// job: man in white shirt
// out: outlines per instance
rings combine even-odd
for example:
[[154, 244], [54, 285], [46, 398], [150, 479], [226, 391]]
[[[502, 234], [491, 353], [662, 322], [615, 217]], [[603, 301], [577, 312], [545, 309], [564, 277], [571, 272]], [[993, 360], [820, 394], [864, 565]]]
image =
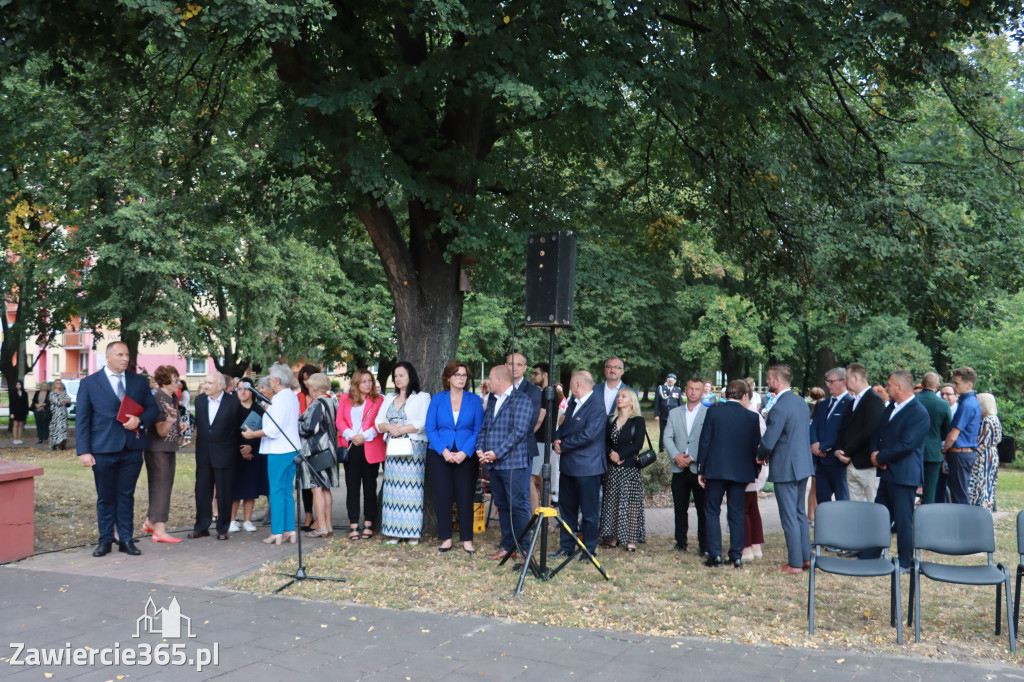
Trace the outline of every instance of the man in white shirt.
[[625, 388], [634, 389], [622, 382], [621, 378], [624, 372], [624, 361], [618, 357], [609, 357], [604, 364], [604, 369], [606, 380], [602, 385], [602, 394], [606, 414], [611, 415], [614, 413], [616, 404], [617, 394], [620, 389]]
[[675, 515], [675, 551], [686, 551], [688, 534], [688, 511], [691, 494], [697, 513], [697, 527], [698, 553], [702, 556], [707, 555], [706, 523], [704, 511], [705, 504], [704, 489], [699, 485], [697, 473], [697, 457], [701, 432], [707, 409], [702, 403], [704, 381], [699, 377], [690, 377], [685, 386], [686, 404], [670, 410], [665, 428], [664, 439], [665, 447], [670, 456], [671, 485]]

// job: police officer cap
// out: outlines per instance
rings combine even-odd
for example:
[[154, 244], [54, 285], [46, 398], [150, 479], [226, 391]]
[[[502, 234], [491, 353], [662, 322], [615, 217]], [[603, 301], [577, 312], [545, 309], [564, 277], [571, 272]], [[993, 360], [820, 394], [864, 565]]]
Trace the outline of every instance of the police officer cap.
[[673, 373], [669, 373], [667, 376], [668, 379], [677, 379], [677, 375]]

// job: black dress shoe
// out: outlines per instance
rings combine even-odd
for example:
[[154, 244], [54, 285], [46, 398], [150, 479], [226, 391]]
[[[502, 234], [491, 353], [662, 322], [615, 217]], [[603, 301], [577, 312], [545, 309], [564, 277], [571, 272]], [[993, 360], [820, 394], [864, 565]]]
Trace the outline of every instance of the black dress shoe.
[[199, 531], [193, 531], [188, 533], [186, 537], [190, 539], [196, 539], [210, 536], [209, 530], [203, 530]]
[[705, 550], [701, 550], [700, 552], [699, 550], [699, 557], [705, 559], [709, 558], [710, 557], [710, 553], [709, 552]]
[[217, 540], [228, 540], [229, 538], [229, 534], [227, 533], [222, 533], [218, 532], [217, 535]]
[[141, 551], [137, 547], [133, 541], [130, 540], [126, 542], [119, 543], [119, 552], [125, 553], [132, 556], [136, 556], [141, 555]]
[[708, 556], [705, 561], [705, 566], [714, 568], [721, 567], [723, 563], [721, 557], [714, 557]]
[[570, 553], [563, 550], [558, 551], [550, 554], [549, 553], [548, 558], [553, 560], [562, 559], [569, 557]]
[[106, 542], [100, 541], [97, 545], [92, 554], [95, 557], [101, 557], [106, 555], [110, 553], [112, 549], [112, 542]]
[[685, 545], [681, 545], [677, 543], [672, 549], [672, 551], [677, 552], [681, 552], [685, 553], [687, 550], [687, 546]]
[[743, 564], [741, 559], [738, 559], [732, 562], [734, 570], [735, 569], [741, 569], [743, 568]]

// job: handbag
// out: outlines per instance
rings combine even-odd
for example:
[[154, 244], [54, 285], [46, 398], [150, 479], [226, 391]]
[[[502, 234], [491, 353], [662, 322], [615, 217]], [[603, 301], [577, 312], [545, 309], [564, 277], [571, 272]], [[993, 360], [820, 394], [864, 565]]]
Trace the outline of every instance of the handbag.
[[337, 465], [335, 458], [335, 454], [329, 449], [325, 449], [309, 455], [307, 459], [309, 466], [317, 472], [321, 472]]
[[338, 464], [346, 464], [349, 458], [348, 448], [344, 447], [338, 446], [336, 450], [336, 458]]
[[643, 469], [654, 463], [657, 459], [657, 453], [653, 448], [653, 446], [650, 440], [649, 433], [647, 433], [645, 427], [645, 434], [648, 445], [648, 449], [641, 452], [637, 455], [636, 462], [637, 468]]
[[411, 439], [408, 437], [392, 437], [388, 439], [386, 450], [386, 456], [399, 457], [412, 456], [414, 453]]

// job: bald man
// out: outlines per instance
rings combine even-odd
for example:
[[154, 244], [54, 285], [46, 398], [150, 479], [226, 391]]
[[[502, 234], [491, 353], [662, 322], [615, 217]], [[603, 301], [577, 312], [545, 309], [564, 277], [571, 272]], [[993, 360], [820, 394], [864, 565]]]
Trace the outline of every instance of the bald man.
[[[599, 530], [601, 477], [607, 470], [605, 439], [606, 425], [608, 417], [602, 396], [595, 391], [595, 383], [589, 372], [581, 371], [574, 374], [570, 383], [570, 392], [573, 398], [568, 405], [563, 423], [556, 432], [553, 447], [560, 456], [559, 508], [563, 519], [593, 555], [596, 551]], [[571, 536], [562, 529], [560, 547], [554, 557], [565, 557], [574, 552], [577, 547]], [[582, 524], [577, 522], [582, 512]]]

